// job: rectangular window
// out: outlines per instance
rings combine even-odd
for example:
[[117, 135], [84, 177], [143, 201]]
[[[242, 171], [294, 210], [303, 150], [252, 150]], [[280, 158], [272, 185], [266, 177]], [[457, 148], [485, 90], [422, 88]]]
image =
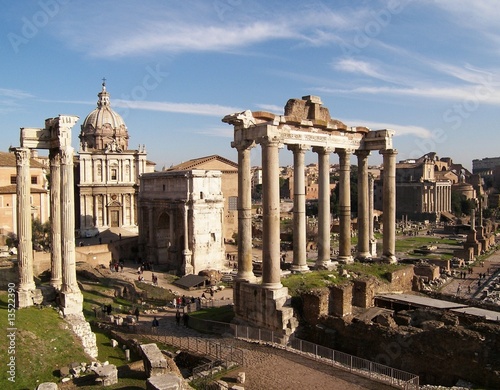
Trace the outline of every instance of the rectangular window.
[[238, 197], [232, 196], [228, 198], [228, 206], [229, 210], [237, 210]]
[[17, 176], [13, 175], [10, 177], [10, 183], [12, 184], [16, 184], [17, 182]]
[[38, 184], [37, 176], [31, 176], [31, 184], [36, 184], [34, 185]]
[[117, 180], [117, 169], [111, 169], [111, 180]]

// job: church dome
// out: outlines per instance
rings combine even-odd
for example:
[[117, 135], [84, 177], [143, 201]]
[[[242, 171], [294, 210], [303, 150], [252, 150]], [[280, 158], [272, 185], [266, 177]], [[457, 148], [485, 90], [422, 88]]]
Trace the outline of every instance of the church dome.
[[102, 90], [98, 94], [97, 108], [87, 115], [81, 126], [81, 132], [79, 137], [81, 142], [81, 148], [83, 151], [90, 150], [104, 150], [118, 152], [128, 149], [128, 132], [123, 118], [110, 107], [110, 96], [106, 89], [105, 82], [102, 82]]

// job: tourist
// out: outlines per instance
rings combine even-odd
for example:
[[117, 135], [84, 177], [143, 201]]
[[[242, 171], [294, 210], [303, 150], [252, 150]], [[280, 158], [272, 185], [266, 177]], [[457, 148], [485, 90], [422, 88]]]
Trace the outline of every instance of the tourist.
[[158, 320], [155, 316], [152, 322], [152, 329], [153, 333], [157, 333], [157, 329], [159, 325], [159, 321]]
[[140, 321], [139, 320], [140, 311], [139, 310], [137, 306], [134, 312], [135, 317], [136, 315], [136, 322]]
[[177, 308], [175, 319], [176, 319], [176, 323], [178, 327], [180, 325], [181, 315], [179, 310]]
[[110, 315], [111, 315], [112, 311], [112, 307], [111, 304], [109, 304], [106, 309], [107, 314]]
[[184, 313], [182, 319], [183, 317], [183, 322], [185, 327], [188, 327], [189, 317], [190, 316], [186, 313]]

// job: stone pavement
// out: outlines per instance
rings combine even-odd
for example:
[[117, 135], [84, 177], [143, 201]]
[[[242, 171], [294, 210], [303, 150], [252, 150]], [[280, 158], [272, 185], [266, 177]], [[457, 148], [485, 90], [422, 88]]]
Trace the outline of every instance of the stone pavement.
[[[500, 275], [500, 250], [497, 250], [484, 260], [471, 267], [472, 273], [469, 273], [467, 269], [456, 269], [459, 273], [456, 277], [455, 277], [447, 284], [440, 289], [441, 293], [449, 295], [455, 295], [465, 299], [482, 299], [485, 290], [492, 282], [497, 282]], [[460, 275], [460, 271], [465, 271], [465, 278], [461, 278]], [[484, 277], [480, 277], [480, 275], [485, 275]]]

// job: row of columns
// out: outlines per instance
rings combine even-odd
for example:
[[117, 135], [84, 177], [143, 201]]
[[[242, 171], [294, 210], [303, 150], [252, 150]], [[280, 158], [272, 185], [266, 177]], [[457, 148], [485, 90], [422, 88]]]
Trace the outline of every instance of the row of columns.
[[[340, 170], [339, 187], [339, 208], [340, 228], [338, 261], [353, 262], [351, 251], [350, 157], [354, 153], [358, 159], [358, 248], [357, 258], [370, 259], [373, 227], [373, 191], [368, 172], [368, 157], [371, 151], [321, 147], [313, 147], [313, 151], [318, 154], [318, 193], [318, 257], [316, 261], [316, 268], [326, 268], [331, 263], [330, 252], [330, 187], [329, 156], [332, 151], [339, 155]], [[263, 287], [274, 289], [282, 287], [280, 280], [280, 234], [279, 159], [278, 150], [282, 145], [279, 140], [266, 137], [259, 140], [262, 149], [263, 201], [263, 237], [262, 242], [263, 268], [262, 281]], [[254, 141], [245, 141], [234, 145], [238, 152], [238, 229], [239, 233], [238, 246], [238, 280], [251, 282], [255, 279], [252, 269], [252, 247], [251, 186], [250, 149], [256, 145]], [[306, 235], [304, 154], [310, 146], [293, 144], [288, 146], [294, 157], [294, 205], [293, 224], [294, 230], [292, 270], [298, 272], [309, 271], [306, 261]], [[397, 151], [393, 149], [380, 150], [383, 157], [383, 195], [384, 199], [383, 226], [384, 233], [382, 258], [390, 262], [395, 262], [395, 162]]]
[[[81, 301], [81, 295], [76, 278], [75, 235], [74, 230], [75, 223], [73, 171], [73, 147], [66, 146], [55, 149], [49, 151], [51, 183], [50, 193], [51, 213], [51, 235], [52, 239], [51, 258], [51, 285], [66, 297], [72, 294], [77, 296], [70, 299], [72, 303]], [[33, 305], [31, 296], [36, 288], [33, 273], [33, 257], [30, 194], [31, 181], [30, 170], [31, 149], [21, 147], [13, 149], [16, 157], [18, 206], [17, 211], [19, 244], [18, 249], [19, 268], [18, 307], [24, 307]], [[81, 313], [81, 307], [64, 308], [66, 314], [70, 312]]]

